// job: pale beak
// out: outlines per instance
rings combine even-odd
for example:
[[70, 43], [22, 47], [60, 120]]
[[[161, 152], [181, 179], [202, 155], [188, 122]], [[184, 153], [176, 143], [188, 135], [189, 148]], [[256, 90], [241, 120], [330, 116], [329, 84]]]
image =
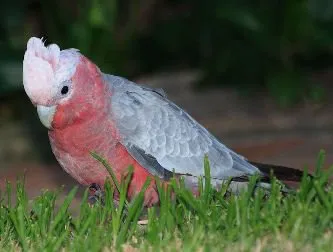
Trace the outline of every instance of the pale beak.
[[56, 106], [52, 106], [48, 107], [47, 106], [37, 105], [37, 112], [40, 120], [45, 127], [49, 129], [52, 129], [52, 123], [54, 115], [56, 110]]

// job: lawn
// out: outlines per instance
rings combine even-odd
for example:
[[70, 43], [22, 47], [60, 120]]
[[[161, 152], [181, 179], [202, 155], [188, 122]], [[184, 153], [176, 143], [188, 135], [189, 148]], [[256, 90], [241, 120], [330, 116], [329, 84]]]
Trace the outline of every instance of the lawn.
[[[74, 214], [70, 208], [71, 202], [77, 191], [77, 187], [73, 189], [58, 208], [56, 203], [59, 192], [45, 191], [37, 198], [29, 200], [26, 195], [23, 182], [17, 181], [15, 188], [8, 183], [5, 191], [1, 192], [0, 211], [0, 251], [112, 251], [116, 250], [133, 251], [139, 250], [148, 251], [279, 251], [333, 251], [333, 188], [327, 184], [333, 169], [322, 170], [324, 153], [320, 153], [313, 180], [304, 175], [298, 190], [285, 195], [280, 191], [281, 185], [274, 177], [269, 195], [266, 190], [255, 187], [258, 177], [252, 177], [247, 190], [238, 195], [229, 195], [227, 182], [218, 192], [209, 187], [209, 164], [205, 162], [205, 176], [200, 187], [200, 196], [195, 197], [184, 188], [183, 184], [172, 181], [167, 191], [159, 187], [161, 202], [159, 207], [143, 209], [143, 191], [130, 203], [125, 198], [127, 185], [130, 176], [121, 184], [113, 189], [108, 182], [105, 187], [105, 202], [92, 205], [87, 204], [88, 192], [86, 190], [81, 204]], [[120, 191], [119, 207], [115, 208], [111, 196], [116, 189]]]

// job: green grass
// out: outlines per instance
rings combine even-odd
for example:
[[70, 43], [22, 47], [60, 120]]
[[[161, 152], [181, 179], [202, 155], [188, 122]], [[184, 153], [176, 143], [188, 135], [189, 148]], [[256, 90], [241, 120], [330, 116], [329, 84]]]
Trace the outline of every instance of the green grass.
[[[322, 171], [323, 157], [320, 155], [313, 181], [304, 175], [299, 190], [284, 197], [280, 191], [280, 183], [273, 179], [272, 190], [268, 197], [264, 190], [254, 188], [257, 178], [253, 177], [247, 190], [236, 196], [227, 194], [227, 183], [218, 193], [209, 186], [209, 163], [205, 163], [206, 176], [200, 186], [201, 194], [196, 198], [180, 184], [173, 181], [167, 191], [158, 186], [161, 200], [161, 206], [143, 210], [143, 190], [133, 202], [127, 202], [125, 197], [130, 175], [118, 188], [112, 188], [108, 182], [105, 187], [106, 198], [103, 207], [100, 203], [91, 207], [87, 202], [88, 192], [86, 191], [76, 214], [71, 213], [70, 206], [77, 191], [76, 187], [69, 193], [60, 206], [56, 207], [58, 192], [45, 191], [36, 199], [28, 200], [24, 188], [23, 182], [17, 181], [15, 197], [12, 198], [13, 190], [9, 182], [5, 191], [0, 194], [0, 251], [60, 251], [112, 251], [117, 250], [132, 251], [136, 249], [154, 251], [223, 251], [326, 251], [331, 251], [333, 244], [333, 189], [328, 185], [330, 170]], [[120, 200], [118, 209], [114, 207], [112, 197], [113, 191], [120, 189]], [[145, 226], [138, 224], [139, 218], [149, 219]], [[174, 191], [174, 197], [170, 196]]]

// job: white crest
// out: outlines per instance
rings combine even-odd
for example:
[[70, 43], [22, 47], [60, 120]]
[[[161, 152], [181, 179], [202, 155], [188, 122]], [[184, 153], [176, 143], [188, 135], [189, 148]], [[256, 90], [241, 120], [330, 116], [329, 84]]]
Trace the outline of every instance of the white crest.
[[76, 71], [76, 67], [80, 59], [80, 55], [76, 49], [60, 50], [59, 46], [55, 44], [52, 44], [46, 47], [42, 39], [34, 37], [29, 39], [23, 62], [23, 82], [25, 90], [32, 102], [41, 105], [48, 106], [59, 97], [59, 89], [64, 81], [69, 81]]

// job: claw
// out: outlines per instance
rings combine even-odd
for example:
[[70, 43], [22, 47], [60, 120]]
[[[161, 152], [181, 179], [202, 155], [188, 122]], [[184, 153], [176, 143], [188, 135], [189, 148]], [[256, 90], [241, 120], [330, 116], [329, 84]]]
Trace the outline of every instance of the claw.
[[94, 204], [97, 202], [100, 202], [103, 206], [104, 204], [104, 193], [101, 188], [97, 183], [93, 183], [89, 186], [89, 190], [91, 194], [92, 195], [88, 197], [88, 202], [93, 205]]
[[[90, 194], [91, 194], [88, 198], [88, 203], [90, 203], [92, 205], [97, 204], [95, 203], [99, 202], [103, 205], [105, 205], [105, 194], [102, 190], [100, 185], [96, 183], [92, 183], [89, 187]], [[119, 204], [119, 200], [115, 199], [113, 201], [115, 207], [118, 208]]]

